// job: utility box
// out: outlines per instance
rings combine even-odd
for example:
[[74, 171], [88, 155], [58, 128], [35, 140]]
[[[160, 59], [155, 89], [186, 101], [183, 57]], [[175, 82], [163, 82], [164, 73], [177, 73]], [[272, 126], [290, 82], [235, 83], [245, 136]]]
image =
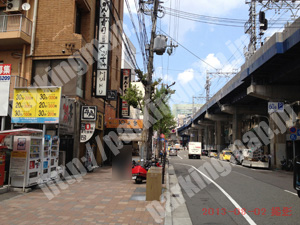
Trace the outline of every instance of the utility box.
[[147, 174], [146, 193], [146, 201], [151, 201], [155, 200], [159, 201], [162, 193], [162, 167], [152, 167], [148, 170]]
[[167, 46], [167, 40], [168, 40], [166, 36], [162, 35], [157, 35], [154, 40], [154, 42], [153, 51], [158, 55], [163, 55], [165, 53]]

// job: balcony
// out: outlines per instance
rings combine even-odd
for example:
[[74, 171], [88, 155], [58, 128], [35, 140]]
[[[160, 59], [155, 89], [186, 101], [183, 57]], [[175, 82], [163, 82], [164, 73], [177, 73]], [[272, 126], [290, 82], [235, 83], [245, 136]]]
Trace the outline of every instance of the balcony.
[[24, 44], [30, 44], [31, 42], [31, 36], [32, 22], [27, 18], [23, 15], [19, 14], [17, 15], [1, 15], [0, 18], [0, 49], [4, 50], [7, 49], [11, 48], [12, 46], [17, 48], [22, 46]]

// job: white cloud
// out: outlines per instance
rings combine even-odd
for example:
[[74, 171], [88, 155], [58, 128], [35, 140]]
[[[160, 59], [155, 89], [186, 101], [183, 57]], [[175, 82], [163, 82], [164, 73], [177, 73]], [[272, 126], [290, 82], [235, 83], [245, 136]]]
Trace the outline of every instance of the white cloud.
[[183, 83], [181, 84], [185, 84], [194, 79], [194, 70], [192, 69], [186, 69], [188, 70], [183, 71], [185, 72], [179, 73], [177, 78], [178, 82]]

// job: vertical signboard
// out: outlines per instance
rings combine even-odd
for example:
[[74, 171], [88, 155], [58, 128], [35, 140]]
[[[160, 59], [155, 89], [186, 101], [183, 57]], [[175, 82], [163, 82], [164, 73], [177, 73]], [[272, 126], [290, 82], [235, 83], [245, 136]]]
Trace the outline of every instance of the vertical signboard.
[[[121, 84], [123, 95], [125, 95], [130, 84], [131, 73], [131, 69], [122, 69], [121, 72]], [[124, 118], [129, 117], [130, 115], [130, 108], [127, 102], [128, 101], [122, 100], [121, 107], [121, 117]]]
[[74, 132], [75, 115], [74, 117], [75, 109], [75, 99], [63, 98], [62, 98], [61, 102], [61, 106], [59, 120], [59, 133], [63, 135], [69, 134], [73, 134]]
[[10, 84], [11, 66], [10, 64], [0, 64], [0, 97], [1, 95], [0, 102], [0, 116], [7, 116], [8, 112], [9, 93]]
[[99, 26], [98, 49], [98, 61], [97, 65], [96, 84], [95, 96], [98, 97], [105, 97], [107, 93], [108, 80], [109, 76], [109, 56], [110, 42], [109, 44], [110, 36], [110, 0], [100, 0]]

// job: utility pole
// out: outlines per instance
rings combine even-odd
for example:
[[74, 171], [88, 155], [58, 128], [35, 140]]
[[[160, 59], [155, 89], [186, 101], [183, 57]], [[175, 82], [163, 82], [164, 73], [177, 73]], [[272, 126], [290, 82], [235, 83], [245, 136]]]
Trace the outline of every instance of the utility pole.
[[142, 141], [141, 154], [142, 160], [143, 158], [142, 164], [144, 163], [145, 155], [144, 155], [146, 152], [146, 158], [149, 158], [152, 140], [153, 131], [153, 127], [150, 120], [149, 113], [149, 107], [147, 104], [151, 99], [152, 83], [153, 65], [154, 51], [153, 53], [154, 41], [156, 34], [157, 15], [159, 4], [159, 0], [154, 0], [154, 4], [152, 18], [152, 26], [150, 43], [149, 50], [149, 59], [147, 67], [147, 75], [146, 77], [147, 83], [145, 86], [145, 93], [144, 100], [145, 104], [144, 109], [143, 124]]

